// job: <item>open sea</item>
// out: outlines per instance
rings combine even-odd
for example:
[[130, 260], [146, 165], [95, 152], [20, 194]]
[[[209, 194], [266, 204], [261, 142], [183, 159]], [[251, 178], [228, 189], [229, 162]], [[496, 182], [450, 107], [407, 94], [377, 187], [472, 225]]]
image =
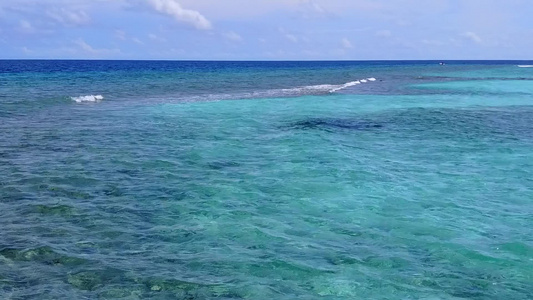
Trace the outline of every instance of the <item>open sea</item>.
[[0, 60], [0, 299], [428, 299], [533, 299], [533, 61], [526, 61], [424, 61], [224, 62], [167, 61], [32, 61]]

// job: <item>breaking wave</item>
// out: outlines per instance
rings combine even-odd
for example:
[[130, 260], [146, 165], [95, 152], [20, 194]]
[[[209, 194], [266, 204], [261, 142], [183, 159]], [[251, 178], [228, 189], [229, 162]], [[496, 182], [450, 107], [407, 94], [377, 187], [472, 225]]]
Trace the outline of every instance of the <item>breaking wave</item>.
[[367, 78], [349, 82], [339, 85], [323, 84], [325, 85], [316, 85], [300, 87], [280, 90], [283, 92], [291, 93], [292, 92], [312, 92], [314, 91], [319, 92], [330, 93], [334, 93], [353, 86], [369, 82], [376, 81], [376, 79], [372, 77], [373, 78]]
[[533, 68], [533, 65], [518, 65], [518, 67], [523, 68]]
[[331, 84], [312, 85], [290, 88], [280, 89], [276, 89], [261, 91], [257, 91], [249, 93], [245, 93], [241, 95], [233, 95], [227, 98], [233, 98], [237, 96], [236, 98], [256, 98], [279, 97], [295, 97], [307, 95], [320, 95], [334, 93], [363, 83], [376, 81], [376, 78], [368, 78], [349, 82], [342, 84], [337, 85]]
[[149, 100], [154, 101], [166, 101], [191, 102], [214, 101], [248, 99], [275, 98], [294, 97], [313, 95], [323, 95], [332, 94], [357, 85], [373, 82], [378, 79], [371, 77], [341, 84], [326, 84], [303, 86], [290, 88], [274, 89], [261, 90], [233, 93], [219, 93], [195, 95], [171, 96], [157, 96]]
[[71, 97], [71, 99], [77, 103], [90, 102], [98, 102], [104, 99], [105, 98], [101, 95], [87, 95], [85, 96]]

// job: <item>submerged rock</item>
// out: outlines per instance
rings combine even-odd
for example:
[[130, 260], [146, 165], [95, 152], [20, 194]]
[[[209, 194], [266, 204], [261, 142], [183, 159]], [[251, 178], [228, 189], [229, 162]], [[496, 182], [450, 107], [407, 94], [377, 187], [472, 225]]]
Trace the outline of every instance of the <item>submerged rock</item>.
[[74, 212], [74, 208], [70, 206], [66, 205], [55, 205], [51, 206], [47, 205], [36, 205], [35, 207], [35, 211], [41, 214], [46, 215], [52, 215], [71, 216]]
[[316, 118], [296, 122], [290, 125], [290, 128], [307, 130], [308, 129], [314, 129], [333, 130], [337, 129], [360, 130], [367, 130], [381, 128], [384, 126], [378, 123], [360, 120], [346, 119], [340, 119]]
[[32, 249], [23, 249], [5, 248], [0, 250], [0, 254], [6, 258], [15, 261], [28, 261], [39, 262], [44, 264], [55, 265], [70, 265], [68, 266], [80, 265], [88, 262], [87, 260], [75, 257], [68, 256], [60, 254], [56, 252], [50, 247], [45, 246]]
[[81, 290], [93, 291], [103, 284], [105, 280], [102, 272], [94, 271], [84, 271], [74, 274], [69, 274], [67, 278], [67, 282], [73, 286]]

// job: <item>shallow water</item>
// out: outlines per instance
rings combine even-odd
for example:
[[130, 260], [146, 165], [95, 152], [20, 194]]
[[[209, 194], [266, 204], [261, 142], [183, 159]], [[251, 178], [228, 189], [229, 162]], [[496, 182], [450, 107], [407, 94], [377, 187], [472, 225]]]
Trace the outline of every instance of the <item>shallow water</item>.
[[[533, 108], [531, 84], [533, 69], [515, 66], [529, 63], [457, 62], [441, 66], [432, 62], [314, 62], [296, 63], [136, 62], [92, 62], [0, 61], [0, 299], [149, 299], [533, 299]], [[370, 77], [378, 79], [330, 93], [331, 87]], [[103, 100], [75, 102], [71, 97], [103, 95]]]

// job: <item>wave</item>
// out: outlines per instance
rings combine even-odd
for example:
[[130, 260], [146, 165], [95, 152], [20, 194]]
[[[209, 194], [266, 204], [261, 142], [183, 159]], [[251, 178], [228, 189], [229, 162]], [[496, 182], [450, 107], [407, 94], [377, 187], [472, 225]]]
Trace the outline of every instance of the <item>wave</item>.
[[[324, 84], [304, 86], [290, 88], [259, 90], [246, 92], [222, 94], [218, 93], [214, 94], [187, 95], [175, 96], [153, 96], [144, 97], [145, 100], [158, 101], [172, 101], [187, 102], [210, 101], [232, 100], [254, 98], [271, 98], [294, 97], [313, 95], [325, 95], [335, 93], [353, 86], [373, 82], [377, 80], [375, 77], [370, 77], [348, 82], [341, 84]], [[103, 100], [105, 96], [99, 95], [89, 95], [73, 97], [69, 98], [77, 103], [96, 103]]]
[[313, 85], [295, 88], [289, 89], [283, 89], [282, 91], [290, 92], [295, 91], [299, 92], [312, 91], [321, 91], [330, 93], [334, 93], [345, 89], [362, 83], [366, 83], [370, 81], [376, 81], [376, 78], [370, 76], [370, 78], [355, 80], [357, 81], [352, 81], [337, 85], [333, 84], [329, 84]]
[[201, 94], [197, 95], [186, 95], [176, 96], [172, 95], [162, 96], [157, 96], [150, 98], [150, 101], [167, 101], [190, 102], [217, 101], [229, 100], [250, 99], [279, 98], [318, 95], [323, 95], [332, 94], [351, 87], [362, 84], [372, 82], [378, 79], [371, 77], [345, 83], [343, 84], [324, 84], [304, 86], [289, 88], [273, 89], [250, 91], [246, 92], [228, 93]]
[[280, 89], [276, 89], [246, 93], [239, 95], [227, 95], [227, 98], [237, 97], [238, 98], [254, 98], [277, 97], [289, 97], [309, 95], [319, 95], [338, 92], [347, 88], [355, 86], [364, 83], [369, 82], [376, 81], [376, 78], [369, 78], [353, 81], [338, 85], [330, 84], [326, 84], [305, 86], [290, 88]]
[[345, 83], [340, 85], [326, 84], [305, 86], [299, 87], [259, 92], [255, 93], [258, 94], [264, 93], [270, 96], [293, 96], [308, 95], [319, 94], [334, 93], [353, 86], [369, 82], [376, 81], [376, 78], [371, 77], [371, 78], [362, 79]]
[[90, 102], [99, 102], [105, 98], [101, 95], [89, 95], [85, 96], [71, 97], [71, 99], [77, 103]]
[[523, 68], [533, 68], [533, 65], [518, 65], [518, 67]]
[[329, 93], [333, 93], [344, 89], [349, 87], [354, 86], [365, 82], [367, 81], [363, 79], [363, 80], [354, 81], [343, 84], [344, 85], [335, 86], [328, 91]]

